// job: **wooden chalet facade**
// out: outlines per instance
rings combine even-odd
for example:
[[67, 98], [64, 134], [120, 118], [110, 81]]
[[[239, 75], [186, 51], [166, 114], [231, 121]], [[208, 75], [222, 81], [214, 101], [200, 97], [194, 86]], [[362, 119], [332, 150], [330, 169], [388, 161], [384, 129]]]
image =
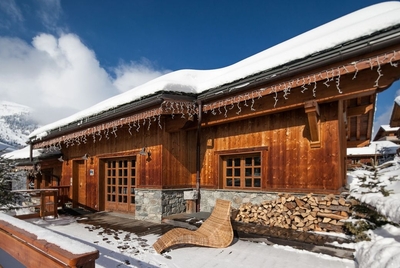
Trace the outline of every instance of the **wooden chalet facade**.
[[184, 212], [189, 199], [197, 199], [197, 210], [210, 211], [217, 198], [230, 199], [236, 208], [243, 202], [257, 202], [275, 197], [278, 192], [305, 193], [339, 193], [346, 182], [346, 151], [348, 147], [363, 146], [370, 143], [375, 106], [376, 94], [384, 90], [400, 77], [400, 67], [396, 66], [400, 59], [400, 24], [287, 63], [193, 94], [163, 90], [137, 100], [122, 104], [114, 109], [46, 130], [46, 136], [36, 131], [30, 138], [31, 149], [43, 148], [60, 150], [63, 155], [62, 169], [58, 169], [61, 186], [69, 186], [69, 194], [74, 206], [80, 206], [100, 211], [117, 211], [135, 214], [136, 218], [157, 221], [164, 215]]

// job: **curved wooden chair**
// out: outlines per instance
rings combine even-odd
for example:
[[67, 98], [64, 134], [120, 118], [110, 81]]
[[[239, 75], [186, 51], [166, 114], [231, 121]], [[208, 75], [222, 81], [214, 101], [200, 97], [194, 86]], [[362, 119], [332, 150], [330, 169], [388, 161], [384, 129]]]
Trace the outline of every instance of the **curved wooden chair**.
[[159, 253], [161, 253], [166, 249], [172, 246], [186, 244], [218, 248], [228, 247], [233, 242], [233, 231], [231, 223], [230, 212], [231, 202], [226, 200], [217, 199], [216, 204], [209, 218], [205, 220], [203, 224], [198, 229], [194, 231], [182, 228], [176, 228], [169, 231], [160, 237], [153, 245], [154, 249]]

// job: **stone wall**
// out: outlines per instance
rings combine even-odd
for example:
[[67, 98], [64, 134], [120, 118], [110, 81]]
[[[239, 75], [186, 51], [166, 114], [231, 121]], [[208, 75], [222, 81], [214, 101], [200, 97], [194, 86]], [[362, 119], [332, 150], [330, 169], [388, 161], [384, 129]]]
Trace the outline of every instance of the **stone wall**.
[[135, 218], [139, 220], [145, 220], [159, 222], [161, 221], [162, 209], [162, 191], [158, 190], [140, 189], [136, 188], [135, 191], [135, 204], [136, 202]]
[[253, 203], [260, 203], [266, 200], [273, 200], [278, 197], [277, 193], [273, 192], [255, 192], [232, 190], [233, 191], [227, 190], [216, 190], [200, 189], [200, 210], [206, 212], [211, 212], [215, 205], [216, 199], [221, 199], [230, 200], [232, 203], [232, 208], [238, 209], [241, 204], [250, 202]]
[[[156, 222], [161, 222], [163, 216], [166, 216], [174, 214], [185, 213], [186, 209], [186, 201], [184, 198], [184, 192], [192, 190], [193, 189], [165, 189], [161, 190], [147, 189], [141, 189], [135, 188], [136, 195], [135, 198], [136, 205], [135, 218], [139, 220], [144, 220]], [[202, 189], [200, 192], [201, 199], [200, 204], [200, 210], [203, 212], [211, 212], [215, 205], [216, 199], [224, 199], [232, 201], [232, 208], [238, 209], [241, 204], [250, 202], [253, 203], [260, 203], [266, 200], [273, 200], [278, 197], [277, 193], [271, 192], [260, 192], [220, 190], [212, 190]]]
[[136, 205], [135, 218], [139, 220], [144, 220], [156, 222], [160, 222], [163, 216], [174, 214], [184, 213], [186, 210], [186, 206], [184, 198], [184, 191], [190, 190], [192, 189], [175, 189], [171, 190], [167, 189], [160, 190], [148, 189], [141, 189], [135, 188], [135, 199]]

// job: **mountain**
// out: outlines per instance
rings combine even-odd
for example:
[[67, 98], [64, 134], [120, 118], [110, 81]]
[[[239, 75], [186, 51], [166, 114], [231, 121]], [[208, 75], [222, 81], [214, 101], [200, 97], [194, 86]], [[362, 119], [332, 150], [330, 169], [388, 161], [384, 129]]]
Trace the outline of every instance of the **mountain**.
[[30, 107], [11, 102], [5, 101], [0, 101], [0, 148], [8, 148], [8, 150], [18, 149], [26, 146], [26, 142], [28, 139], [28, 135], [34, 130], [39, 127], [37, 123], [31, 118], [31, 114], [32, 110]]

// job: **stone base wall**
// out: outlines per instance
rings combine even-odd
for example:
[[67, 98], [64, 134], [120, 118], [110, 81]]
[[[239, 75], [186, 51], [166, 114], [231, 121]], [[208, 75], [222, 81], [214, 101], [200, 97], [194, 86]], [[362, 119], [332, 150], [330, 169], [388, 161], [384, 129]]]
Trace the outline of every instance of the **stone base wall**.
[[221, 199], [230, 200], [232, 208], [238, 209], [241, 204], [250, 202], [258, 204], [266, 200], [272, 200], [278, 197], [277, 193], [271, 192], [256, 192], [242, 191], [234, 190], [236, 191], [224, 190], [216, 190], [200, 189], [200, 210], [206, 212], [211, 212], [215, 205], [216, 199]]
[[140, 189], [136, 188], [135, 191], [135, 204], [136, 202], [135, 218], [139, 220], [143, 220], [159, 222], [161, 221], [162, 209], [162, 191], [158, 190]]
[[135, 188], [135, 199], [136, 205], [135, 218], [139, 220], [143, 220], [155, 222], [161, 222], [163, 216], [167, 216], [173, 214], [177, 214], [186, 212], [186, 203], [184, 199], [184, 191], [191, 190], [193, 189], [175, 189], [171, 190], [167, 189], [160, 190], [148, 189], [141, 189]]
[[[141, 189], [135, 188], [135, 199], [136, 205], [135, 218], [139, 220], [143, 220], [155, 222], [161, 222], [163, 216], [182, 213], [186, 213], [186, 201], [184, 198], [184, 192], [189, 191], [194, 189], [165, 189], [161, 190], [147, 189]], [[255, 192], [244, 191], [216, 190], [210, 190], [202, 189], [200, 192], [200, 210], [206, 212], [211, 212], [215, 205], [216, 199], [222, 199], [231, 200], [233, 208], [238, 209], [241, 204], [250, 202], [258, 204], [266, 200], [273, 200], [277, 198], [277, 193]]]

